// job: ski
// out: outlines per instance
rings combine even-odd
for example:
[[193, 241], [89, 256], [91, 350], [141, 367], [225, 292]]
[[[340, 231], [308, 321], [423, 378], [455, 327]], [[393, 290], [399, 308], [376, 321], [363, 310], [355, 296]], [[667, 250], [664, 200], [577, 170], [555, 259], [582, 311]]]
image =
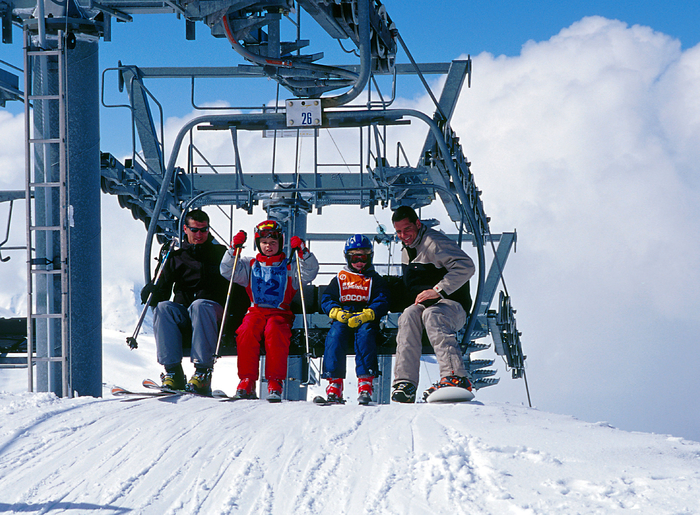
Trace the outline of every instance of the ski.
[[242, 400], [258, 400], [257, 397], [254, 399], [249, 399], [241, 397], [231, 396], [224, 396], [226, 397], [221, 397], [219, 398], [220, 402], [232, 402]]
[[281, 394], [273, 392], [270, 392], [266, 398], [266, 400], [270, 403], [281, 403], [282, 399]]
[[[312, 402], [315, 404], [321, 406], [346, 405], [345, 398], [340, 401], [330, 401], [322, 396], [317, 396], [312, 399]], [[362, 397], [358, 399], [358, 405], [363, 406], [377, 406], [376, 402], [371, 401], [371, 398], [366, 398]]]
[[182, 395], [188, 393], [183, 390], [175, 390], [163, 387], [155, 381], [148, 379], [144, 379], [141, 384], [146, 388], [153, 391], [168, 395]]
[[344, 398], [342, 401], [329, 401], [325, 398], [321, 396], [317, 396], [313, 398], [312, 402], [317, 405], [322, 406], [341, 405], [345, 404]]
[[221, 390], [213, 390], [211, 396], [199, 394], [194, 392], [190, 392], [185, 390], [175, 390], [167, 388], [150, 379], [144, 379], [142, 384], [145, 388], [159, 392], [165, 395], [189, 395], [208, 398], [213, 398], [225, 400], [233, 399], [226, 394], [226, 393]]
[[367, 406], [372, 405], [372, 402], [371, 395], [367, 392], [362, 391], [358, 397], [358, 404], [363, 406]]
[[126, 397], [122, 401], [133, 401], [145, 399], [163, 397], [170, 396], [171, 394], [167, 392], [157, 392], [153, 391], [143, 392], [137, 392], [131, 391], [119, 386], [113, 386], [110, 393], [114, 396]]

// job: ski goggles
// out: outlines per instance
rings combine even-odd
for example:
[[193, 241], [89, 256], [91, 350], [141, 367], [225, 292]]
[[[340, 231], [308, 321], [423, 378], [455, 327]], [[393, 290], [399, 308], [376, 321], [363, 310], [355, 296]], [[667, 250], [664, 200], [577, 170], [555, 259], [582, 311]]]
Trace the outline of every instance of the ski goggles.
[[198, 228], [187, 226], [186, 227], [193, 233], [203, 232], [207, 232], [209, 231], [209, 227], [208, 226], [203, 228]]
[[281, 234], [279, 231], [275, 230], [263, 230], [258, 232], [258, 237], [259, 239], [270, 238], [277, 239], [281, 239]]
[[370, 259], [370, 254], [366, 254], [362, 253], [364, 254], [349, 254], [349, 256], [348, 257], [351, 263], [368, 263]]

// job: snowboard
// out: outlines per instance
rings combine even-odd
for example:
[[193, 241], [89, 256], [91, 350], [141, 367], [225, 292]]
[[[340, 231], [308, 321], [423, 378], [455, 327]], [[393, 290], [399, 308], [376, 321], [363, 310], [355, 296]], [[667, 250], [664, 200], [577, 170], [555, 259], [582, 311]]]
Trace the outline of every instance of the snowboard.
[[464, 388], [447, 386], [436, 390], [427, 396], [426, 402], [431, 403], [451, 403], [468, 402], [475, 398], [474, 393]]

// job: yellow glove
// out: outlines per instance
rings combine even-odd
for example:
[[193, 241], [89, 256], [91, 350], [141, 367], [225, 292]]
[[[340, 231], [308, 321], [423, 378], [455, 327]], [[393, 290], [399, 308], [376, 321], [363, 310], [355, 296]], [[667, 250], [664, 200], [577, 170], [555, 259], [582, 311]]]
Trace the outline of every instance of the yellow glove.
[[343, 310], [341, 308], [335, 307], [330, 310], [329, 315], [330, 319], [336, 320], [342, 323], [348, 323], [348, 321], [354, 314]]
[[366, 308], [360, 313], [355, 313], [348, 321], [348, 326], [352, 328], [356, 328], [364, 323], [375, 320], [375, 315], [373, 309]]

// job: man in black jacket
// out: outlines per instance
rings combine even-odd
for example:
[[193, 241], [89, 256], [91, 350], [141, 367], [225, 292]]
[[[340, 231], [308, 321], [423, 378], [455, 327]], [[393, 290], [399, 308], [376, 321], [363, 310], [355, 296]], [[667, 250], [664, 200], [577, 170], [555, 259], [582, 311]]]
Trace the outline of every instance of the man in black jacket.
[[[158, 362], [166, 368], [161, 377], [163, 386], [174, 389], [183, 389], [208, 396], [211, 392], [211, 376], [219, 330], [228, 289], [228, 281], [219, 274], [219, 265], [226, 250], [224, 245], [215, 244], [209, 232], [209, 216], [201, 210], [192, 210], [186, 216], [183, 228], [185, 235], [181, 248], [170, 254], [157, 285], [149, 283], [140, 291], [143, 303], [153, 291], [151, 305], [155, 306], [153, 322]], [[187, 384], [181, 363], [183, 356], [183, 340], [191, 339], [191, 360], [195, 366], [195, 373]], [[172, 291], [175, 297], [170, 301]]]

